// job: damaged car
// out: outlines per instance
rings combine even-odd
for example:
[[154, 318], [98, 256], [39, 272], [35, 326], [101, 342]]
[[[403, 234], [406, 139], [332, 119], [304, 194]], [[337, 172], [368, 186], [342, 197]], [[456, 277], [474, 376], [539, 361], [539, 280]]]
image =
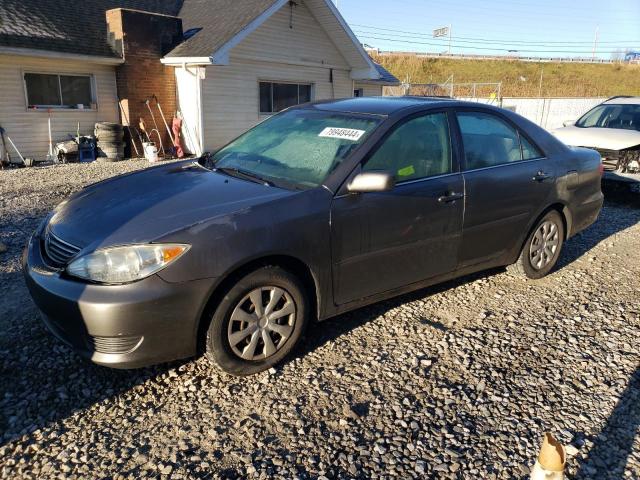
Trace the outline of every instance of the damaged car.
[[606, 171], [625, 173], [640, 173], [640, 97], [622, 96], [617, 96], [611, 98], [587, 112], [577, 121], [566, 121], [564, 127], [551, 131], [555, 136], [566, 144], [572, 146], [593, 148], [600, 153]]

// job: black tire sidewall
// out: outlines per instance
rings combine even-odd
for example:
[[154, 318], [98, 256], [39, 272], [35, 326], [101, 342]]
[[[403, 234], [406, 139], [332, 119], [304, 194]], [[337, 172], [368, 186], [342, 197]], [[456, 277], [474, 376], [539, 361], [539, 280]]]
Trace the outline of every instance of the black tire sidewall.
[[[539, 279], [550, 273], [555, 267], [564, 245], [565, 232], [564, 223], [560, 214], [557, 211], [553, 210], [545, 214], [536, 224], [532, 230], [523, 248], [520, 260], [526, 276], [532, 279]], [[534, 238], [536, 232], [540, 225], [546, 221], [551, 221], [555, 223], [558, 229], [559, 237], [559, 245], [551, 262], [541, 269], [535, 269], [531, 263], [529, 252], [531, 244]]]
[[[285, 270], [278, 267], [264, 267], [249, 274], [239, 280], [235, 285], [231, 287], [222, 299], [213, 313], [207, 333], [206, 344], [207, 355], [224, 371], [234, 376], [248, 376], [265, 370], [279, 363], [293, 351], [302, 337], [308, 323], [309, 311], [309, 305], [308, 296], [304, 287], [297, 277]], [[265, 286], [277, 286], [287, 291], [294, 301], [296, 308], [296, 316], [293, 334], [287, 340], [285, 345], [270, 358], [257, 361], [249, 361], [239, 358], [232, 350], [228, 340], [228, 325], [233, 310], [240, 300], [251, 291], [256, 288]]]

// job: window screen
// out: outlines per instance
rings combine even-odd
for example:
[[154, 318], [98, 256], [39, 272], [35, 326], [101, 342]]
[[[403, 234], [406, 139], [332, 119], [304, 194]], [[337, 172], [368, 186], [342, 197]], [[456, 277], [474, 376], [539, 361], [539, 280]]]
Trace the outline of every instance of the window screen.
[[312, 88], [310, 84], [283, 83], [265, 82], [259, 82], [260, 109], [260, 113], [265, 114], [270, 114], [279, 112], [289, 107], [304, 103], [310, 102], [312, 95]]
[[86, 75], [65, 75], [30, 73], [25, 73], [24, 77], [27, 95], [28, 108], [46, 107], [63, 108], [78, 108], [78, 105], [82, 105], [82, 108], [90, 108], [94, 102], [91, 77]]
[[436, 113], [423, 116], [407, 121], [394, 130], [363, 167], [363, 171], [382, 170], [394, 173], [398, 182], [451, 173], [451, 146], [447, 115], [443, 113]]

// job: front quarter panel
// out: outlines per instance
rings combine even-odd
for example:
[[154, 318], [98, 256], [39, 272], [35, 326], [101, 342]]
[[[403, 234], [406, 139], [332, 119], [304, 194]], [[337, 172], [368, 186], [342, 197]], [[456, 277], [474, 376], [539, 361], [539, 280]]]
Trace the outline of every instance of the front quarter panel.
[[310, 269], [319, 287], [328, 283], [330, 267], [329, 210], [332, 194], [324, 188], [320, 187], [311, 190], [299, 192], [204, 221], [178, 232], [167, 235], [157, 241], [191, 244], [188, 254], [158, 274], [166, 281], [175, 282], [205, 278], [216, 279], [212, 282], [214, 286], [238, 268], [260, 258], [275, 255], [292, 257], [305, 263]]

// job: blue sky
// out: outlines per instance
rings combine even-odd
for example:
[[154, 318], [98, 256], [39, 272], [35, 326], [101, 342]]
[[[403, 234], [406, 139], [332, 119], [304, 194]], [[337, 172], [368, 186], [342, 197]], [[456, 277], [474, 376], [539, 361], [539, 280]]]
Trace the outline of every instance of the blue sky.
[[640, 51], [640, 0], [539, 0], [535, 1], [517, 0], [336, 0], [339, 9], [361, 41], [384, 50], [443, 52], [448, 50], [448, 40], [434, 40], [430, 35], [434, 28], [452, 24], [452, 53], [508, 54], [508, 50], [517, 50], [520, 56], [552, 56], [591, 57], [596, 27], [599, 32], [598, 57], [609, 59], [613, 50], [630, 48]]

